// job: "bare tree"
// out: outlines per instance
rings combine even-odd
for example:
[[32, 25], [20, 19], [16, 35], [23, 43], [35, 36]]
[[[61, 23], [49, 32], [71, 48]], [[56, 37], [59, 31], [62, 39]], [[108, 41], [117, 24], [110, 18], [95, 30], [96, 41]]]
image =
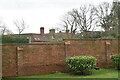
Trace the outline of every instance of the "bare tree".
[[1, 20], [0, 21], [0, 34], [3, 35], [8, 34], [12, 34], [12, 31], [8, 29], [8, 28], [5, 23]]
[[78, 27], [76, 22], [77, 18], [76, 19], [77, 16], [72, 12], [74, 11], [69, 11], [69, 13], [68, 11], [66, 15], [65, 13], [63, 20], [62, 20], [64, 28], [65, 28], [65, 31], [69, 31], [71, 33], [75, 33]]
[[21, 20], [16, 20], [18, 19], [14, 20], [13, 22], [17, 28], [17, 29], [20, 35], [26, 28], [28, 28], [29, 24], [28, 26], [25, 21], [23, 19]]
[[106, 2], [103, 3], [99, 5], [98, 6], [96, 9], [96, 13], [98, 20], [100, 26], [106, 31], [108, 31], [110, 28], [110, 13], [111, 11], [110, 4]]
[[91, 30], [92, 32], [96, 27], [96, 22], [97, 24], [96, 18], [97, 18], [95, 14], [95, 7], [93, 5], [85, 6], [86, 5], [82, 6], [78, 9], [73, 9], [72, 11], [68, 12], [63, 21], [64, 25], [63, 25], [65, 28], [65, 30], [70, 30], [71, 33], [75, 33], [79, 28], [80, 30], [80, 32], [86, 32]]
[[3, 35], [4, 35], [7, 29], [8, 28], [4, 26], [0, 26], [0, 31], [1, 33], [0, 34]]
[[85, 6], [86, 5], [82, 6], [77, 10], [78, 9], [73, 10], [74, 14], [78, 15], [77, 16], [77, 20], [76, 20], [81, 32], [86, 32], [91, 30], [92, 31], [95, 29], [96, 25], [95, 26], [96, 22], [95, 9], [95, 7], [93, 5]]

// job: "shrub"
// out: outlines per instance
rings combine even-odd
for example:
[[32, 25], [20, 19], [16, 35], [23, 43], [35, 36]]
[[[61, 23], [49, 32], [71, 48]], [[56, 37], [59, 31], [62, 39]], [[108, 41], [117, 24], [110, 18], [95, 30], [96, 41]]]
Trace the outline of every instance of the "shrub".
[[26, 37], [20, 36], [18, 36], [14, 38], [14, 43], [28, 43], [29, 41]]
[[113, 63], [118, 70], [120, 70], [120, 54], [116, 54], [109, 57], [111, 58]]
[[96, 58], [92, 56], [75, 56], [73, 57], [72, 57], [66, 60], [66, 62], [70, 68], [77, 72], [78, 72], [83, 75], [90, 74], [91, 74], [93, 69], [95, 68], [96, 64]]
[[14, 36], [8, 35], [4, 35], [0, 37], [0, 42], [5, 43], [28, 43], [29, 41], [26, 37], [20, 36]]
[[0, 38], [2, 38], [2, 43], [13, 43], [14, 41], [14, 37], [9, 35], [4, 35]]

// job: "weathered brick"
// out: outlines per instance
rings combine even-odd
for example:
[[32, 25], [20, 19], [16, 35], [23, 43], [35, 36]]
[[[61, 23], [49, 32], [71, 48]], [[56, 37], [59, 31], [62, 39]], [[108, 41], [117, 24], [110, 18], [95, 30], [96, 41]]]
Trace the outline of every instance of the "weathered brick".
[[[118, 52], [118, 40], [68, 40], [70, 44], [48, 44], [50, 45], [42, 44], [35, 44], [17, 45], [2, 45], [3, 57], [2, 63], [3, 69], [2, 68], [3, 76], [4, 77], [22, 76], [34, 75], [47, 74], [57, 72], [65, 72], [69, 70], [69, 69], [65, 62], [66, 59], [73, 56], [93, 56], [97, 58], [97, 66], [101, 68], [105, 68], [112, 67], [110, 58], [108, 57], [113, 54], [117, 54]], [[17, 50], [17, 47], [24, 48], [21, 50]], [[110, 42], [109, 46], [108, 44], [107, 46], [106, 41]], [[65, 43], [67, 41], [66, 39]]]

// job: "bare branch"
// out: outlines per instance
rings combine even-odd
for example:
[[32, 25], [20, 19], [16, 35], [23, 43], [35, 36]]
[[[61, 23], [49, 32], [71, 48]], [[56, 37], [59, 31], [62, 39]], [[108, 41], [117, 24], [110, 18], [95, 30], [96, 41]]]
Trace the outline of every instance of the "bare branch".
[[100, 25], [103, 29], [104, 28], [105, 31], [109, 30], [110, 26], [109, 25], [109, 18], [108, 17], [110, 14], [111, 9], [110, 8], [110, 4], [106, 2], [105, 2], [101, 4], [97, 7], [96, 12], [97, 17]]
[[23, 19], [21, 20], [16, 20], [18, 19], [14, 20], [13, 22], [17, 28], [17, 29], [20, 35], [27, 27], [28, 29], [29, 24], [28, 26]]
[[1, 20], [0, 21], [0, 35], [11, 34], [12, 34], [12, 31], [8, 29], [8, 28], [5, 23]]

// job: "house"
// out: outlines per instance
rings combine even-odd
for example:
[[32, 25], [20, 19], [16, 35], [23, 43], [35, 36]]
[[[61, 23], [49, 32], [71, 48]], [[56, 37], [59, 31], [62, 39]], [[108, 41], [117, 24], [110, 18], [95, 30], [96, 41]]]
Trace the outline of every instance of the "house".
[[[72, 37], [76, 38], [75, 37], [75, 35], [68, 32], [63, 32], [55, 33], [55, 29], [51, 29], [50, 28], [49, 33], [45, 34], [47, 33], [44, 33], [44, 27], [41, 27], [40, 29], [40, 33], [30, 33], [20, 34], [20, 36], [24, 36], [28, 38], [26, 39], [29, 39], [29, 43], [41, 43], [54, 42], [59, 42], [64, 40], [62, 39], [68, 39]], [[15, 36], [17, 36], [16, 34]]]

